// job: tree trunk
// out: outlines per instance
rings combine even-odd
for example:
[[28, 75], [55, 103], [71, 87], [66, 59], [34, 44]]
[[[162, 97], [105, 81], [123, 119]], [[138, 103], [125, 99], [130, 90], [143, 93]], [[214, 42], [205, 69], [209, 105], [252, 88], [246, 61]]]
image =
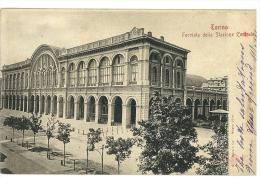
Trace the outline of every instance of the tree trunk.
[[22, 147], [24, 143], [24, 129], [22, 132], [23, 135], [22, 140]]
[[47, 146], [48, 144], [47, 155], [47, 159], [49, 159], [49, 140], [51, 139], [47, 138], [48, 142]]
[[35, 136], [36, 134], [34, 132], [34, 146], [35, 144]]
[[88, 168], [88, 146], [87, 148], [87, 170]]
[[13, 142], [14, 140], [14, 127], [13, 129]]
[[64, 144], [64, 167], [65, 165], [65, 142]]
[[119, 169], [120, 165], [120, 160], [118, 158], [118, 175], [120, 173]]

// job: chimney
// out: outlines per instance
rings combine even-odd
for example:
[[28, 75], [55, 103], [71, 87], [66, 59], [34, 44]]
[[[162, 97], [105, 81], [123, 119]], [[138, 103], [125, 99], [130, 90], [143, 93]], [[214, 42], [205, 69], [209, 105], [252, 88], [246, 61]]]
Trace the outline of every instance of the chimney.
[[148, 34], [148, 36], [152, 37], [152, 32], [149, 31]]
[[160, 36], [160, 40], [163, 41], [164, 41], [164, 36]]

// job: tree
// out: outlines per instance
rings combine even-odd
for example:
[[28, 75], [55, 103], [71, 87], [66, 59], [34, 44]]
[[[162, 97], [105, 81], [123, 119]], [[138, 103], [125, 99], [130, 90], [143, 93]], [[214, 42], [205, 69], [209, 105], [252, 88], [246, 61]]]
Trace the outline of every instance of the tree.
[[139, 169], [142, 173], [146, 173], [151, 171], [155, 174], [169, 174], [177, 172], [182, 173], [188, 170], [191, 166], [199, 160], [196, 154], [198, 150], [195, 143], [197, 142], [197, 133], [192, 123], [192, 119], [188, 108], [174, 102], [171, 97], [167, 98], [161, 98], [157, 92], [154, 96], [151, 102], [149, 119], [138, 122], [138, 124], [141, 126], [133, 129], [133, 135], [136, 136], [137, 145], [143, 147], [141, 154], [139, 158], [140, 160]]
[[11, 140], [14, 140], [14, 130], [17, 129], [18, 123], [17, 124], [18, 120], [17, 117], [9, 116], [11, 117], [8, 117], [4, 120], [3, 125], [6, 126], [11, 127], [12, 128], [12, 132], [13, 136], [12, 135], [13, 139]]
[[[94, 151], [95, 149], [95, 144], [101, 141], [102, 141], [101, 133], [101, 129], [99, 128], [96, 130], [95, 130], [92, 128], [90, 128], [88, 133], [87, 136], [87, 150], [86, 148], [87, 154], [87, 169], [88, 167], [88, 157], [89, 151]], [[102, 166], [103, 168], [103, 163]]]
[[17, 124], [17, 130], [21, 130], [22, 132], [22, 145], [23, 147], [24, 139], [24, 134], [25, 130], [29, 130], [31, 125], [31, 123], [29, 119], [24, 116], [20, 117], [19, 117], [17, 121], [18, 121]]
[[50, 139], [56, 136], [54, 136], [55, 126], [56, 124], [60, 122], [58, 120], [54, 120], [56, 119], [52, 117], [48, 120], [47, 125], [46, 133], [47, 139], [47, 144], [48, 142], [47, 146], [48, 145], [47, 157], [48, 159], [49, 153], [49, 149]]
[[207, 153], [208, 153], [209, 157], [202, 157], [201, 162], [201, 166], [197, 169], [197, 173], [201, 175], [228, 175], [228, 137], [227, 133], [228, 129], [227, 117], [222, 117], [220, 121], [219, 119], [214, 120], [213, 125], [213, 129], [215, 133], [212, 137], [212, 141], [202, 146], [201, 149]]
[[30, 119], [31, 119], [31, 130], [33, 131], [34, 137], [34, 145], [35, 143], [35, 137], [36, 135], [39, 131], [40, 130], [42, 129], [41, 122], [42, 124], [42, 120], [40, 120], [41, 116], [37, 117], [38, 116], [33, 114]]
[[59, 122], [58, 127], [59, 125], [58, 130], [58, 134], [56, 138], [61, 141], [63, 142], [64, 146], [64, 164], [63, 164], [65, 167], [65, 145], [70, 142], [70, 132], [74, 130], [72, 128], [71, 130], [71, 125], [66, 123], [63, 123]]
[[115, 155], [115, 160], [117, 161], [118, 165], [118, 173], [119, 175], [120, 161], [123, 161], [130, 156], [131, 152], [131, 148], [134, 144], [134, 140], [130, 138], [124, 139], [120, 137], [116, 141], [113, 136], [111, 137], [107, 137], [105, 148], [108, 148], [107, 154], [111, 155], [111, 154]]

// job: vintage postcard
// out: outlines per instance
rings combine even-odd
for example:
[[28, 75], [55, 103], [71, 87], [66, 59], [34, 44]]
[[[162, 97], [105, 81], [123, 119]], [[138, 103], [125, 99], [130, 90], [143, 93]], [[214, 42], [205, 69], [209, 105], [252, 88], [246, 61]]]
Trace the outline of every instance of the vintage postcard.
[[72, 174], [139, 175], [143, 174], [154, 175], [256, 175], [256, 35], [256, 10], [167, 10], [57, 9], [1, 9], [0, 14], [0, 137], [0, 164], [1, 174]]

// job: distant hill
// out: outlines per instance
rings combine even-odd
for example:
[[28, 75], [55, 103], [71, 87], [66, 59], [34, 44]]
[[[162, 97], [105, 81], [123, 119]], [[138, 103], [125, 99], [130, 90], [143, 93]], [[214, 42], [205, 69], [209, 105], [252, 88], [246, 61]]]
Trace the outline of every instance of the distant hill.
[[196, 75], [187, 74], [186, 77], [186, 85], [189, 86], [201, 87], [202, 85], [202, 83], [204, 83], [208, 80], [204, 78], [204, 77]]

